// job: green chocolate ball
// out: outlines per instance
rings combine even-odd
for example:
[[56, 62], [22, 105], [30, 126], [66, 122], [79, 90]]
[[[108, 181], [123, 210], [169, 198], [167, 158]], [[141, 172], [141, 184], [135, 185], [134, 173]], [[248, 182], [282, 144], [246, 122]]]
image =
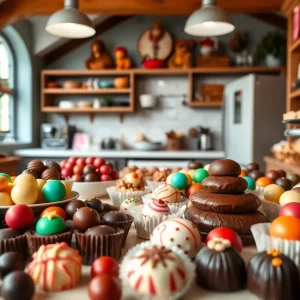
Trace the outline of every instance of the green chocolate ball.
[[208, 177], [208, 173], [204, 168], [200, 168], [200, 169], [195, 170], [193, 176], [193, 181], [197, 183], [202, 183], [203, 180], [207, 177]]
[[245, 176], [242, 178], [246, 180], [248, 185], [247, 189], [250, 190], [256, 190], [256, 184], [254, 180], [250, 177], [246, 176]]
[[170, 184], [179, 190], [183, 190], [183, 189], [187, 188], [188, 184], [188, 179], [186, 175], [183, 173], [180, 172], [172, 174], [172, 175], [170, 179]]
[[50, 218], [46, 216], [39, 219], [36, 225], [36, 233], [40, 235], [47, 235], [58, 234], [64, 232], [66, 229], [66, 224], [64, 220], [61, 217], [57, 216]]
[[64, 199], [66, 194], [66, 189], [64, 185], [61, 181], [57, 180], [50, 180], [43, 186], [42, 190], [42, 194], [46, 202], [56, 202], [60, 201]]

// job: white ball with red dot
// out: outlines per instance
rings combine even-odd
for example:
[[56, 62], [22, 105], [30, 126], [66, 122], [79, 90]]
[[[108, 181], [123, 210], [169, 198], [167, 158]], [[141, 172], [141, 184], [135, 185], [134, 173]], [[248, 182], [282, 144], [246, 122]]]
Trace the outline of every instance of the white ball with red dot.
[[158, 245], [162, 245], [166, 247], [177, 247], [183, 250], [185, 254], [189, 256], [190, 258], [194, 258], [200, 249], [201, 245], [201, 235], [199, 231], [194, 223], [188, 220], [179, 218], [173, 218], [165, 221], [158, 225], [154, 230], [151, 235], [151, 243]]

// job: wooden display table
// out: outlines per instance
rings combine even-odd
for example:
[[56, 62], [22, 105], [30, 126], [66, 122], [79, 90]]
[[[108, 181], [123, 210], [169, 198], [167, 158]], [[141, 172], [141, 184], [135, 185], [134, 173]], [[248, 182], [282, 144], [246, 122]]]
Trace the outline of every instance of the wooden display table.
[[0, 172], [9, 174], [11, 176], [17, 176], [19, 173], [19, 165], [21, 161], [21, 157], [15, 156], [12, 157], [0, 158]]
[[[43, 300], [47, 299], [58, 300], [89, 300], [87, 288], [90, 280], [90, 266], [83, 266], [82, 273], [82, 278], [80, 286], [74, 289], [62, 292], [50, 293], [36, 292], [34, 300]], [[185, 296], [182, 300], [230, 300], [257, 300], [258, 298], [246, 290], [240, 292], [230, 293], [217, 293], [205, 291], [194, 284], [190, 290]], [[133, 225], [128, 236], [126, 244], [122, 251], [122, 255], [126, 254], [128, 250], [137, 244], [146, 241], [141, 239], [136, 236], [136, 231]], [[256, 253], [256, 248], [253, 246], [249, 247], [244, 247], [242, 252], [242, 256], [246, 262]], [[128, 293], [126, 290], [122, 290], [123, 294], [122, 300], [135, 300]], [[111, 202], [107, 198], [104, 202]]]
[[300, 165], [289, 165], [279, 161], [272, 157], [265, 156], [264, 159], [266, 166], [266, 172], [267, 172], [272, 169], [278, 170], [280, 169], [285, 171], [286, 173], [291, 174], [296, 174], [300, 175]]

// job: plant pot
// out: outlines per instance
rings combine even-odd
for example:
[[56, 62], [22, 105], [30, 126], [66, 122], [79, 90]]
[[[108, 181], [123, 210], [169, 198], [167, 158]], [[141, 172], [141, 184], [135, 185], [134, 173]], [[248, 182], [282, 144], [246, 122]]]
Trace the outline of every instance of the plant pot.
[[281, 66], [281, 59], [275, 57], [271, 54], [270, 54], [266, 56], [265, 61], [266, 65], [269, 67], [277, 67]]

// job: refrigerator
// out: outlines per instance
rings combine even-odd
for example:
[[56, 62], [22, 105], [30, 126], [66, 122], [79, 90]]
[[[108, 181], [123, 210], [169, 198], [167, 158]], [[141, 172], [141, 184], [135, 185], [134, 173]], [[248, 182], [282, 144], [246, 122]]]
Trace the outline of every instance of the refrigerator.
[[286, 78], [283, 76], [276, 76], [258, 75], [250, 74], [231, 82], [225, 86], [224, 99], [223, 121], [224, 125], [224, 147], [227, 158], [233, 159], [241, 164], [247, 164], [253, 161], [258, 162], [263, 171], [265, 168], [263, 157], [271, 154], [271, 150], [272, 145], [284, 139], [284, 131], [285, 127], [282, 123], [282, 116], [286, 109]]

